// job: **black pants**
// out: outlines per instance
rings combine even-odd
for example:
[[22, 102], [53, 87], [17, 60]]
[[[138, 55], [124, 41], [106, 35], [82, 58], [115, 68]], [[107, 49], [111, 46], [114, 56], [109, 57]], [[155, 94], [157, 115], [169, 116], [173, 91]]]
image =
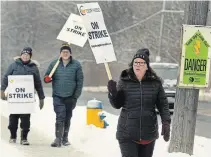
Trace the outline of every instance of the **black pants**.
[[70, 126], [70, 122], [72, 115], [73, 102], [72, 97], [64, 97], [64, 98], [62, 97], [54, 96], [53, 99], [54, 110], [56, 114], [56, 123], [59, 123], [64, 122], [64, 125], [68, 127]]
[[152, 157], [153, 155], [154, 148], [155, 142], [155, 141], [152, 142], [146, 145], [138, 144], [132, 141], [120, 140], [119, 139], [119, 144], [122, 156], [123, 157]]
[[20, 128], [25, 132], [29, 132], [30, 130], [30, 114], [10, 114], [9, 119], [9, 124], [8, 129], [9, 129], [11, 133], [11, 136], [12, 138], [16, 138], [17, 135], [16, 134], [18, 127], [19, 117], [21, 121], [20, 126]]

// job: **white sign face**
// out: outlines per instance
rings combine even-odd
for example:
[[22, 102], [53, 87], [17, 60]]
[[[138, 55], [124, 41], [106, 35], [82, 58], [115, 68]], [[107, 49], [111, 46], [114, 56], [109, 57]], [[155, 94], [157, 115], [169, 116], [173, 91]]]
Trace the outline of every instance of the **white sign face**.
[[103, 15], [100, 6], [97, 4], [99, 3], [87, 3], [83, 4], [77, 4], [78, 9], [81, 16], [88, 35], [88, 37], [89, 43], [94, 55], [97, 64], [109, 62], [116, 61], [116, 57], [114, 51], [112, 42], [106, 27], [104, 21]]
[[12, 75], [8, 76], [8, 93], [7, 98], [9, 103], [28, 103], [35, 102], [34, 84], [33, 76], [31, 75]]
[[58, 40], [61, 40], [78, 46], [83, 47], [87, 40], [87, 33], [85, 28], [83, 24], [83, 22], [80, 16], [74, 14], [70, 14], [69, 18], [68, 19], [62, 29], [57, 37]]

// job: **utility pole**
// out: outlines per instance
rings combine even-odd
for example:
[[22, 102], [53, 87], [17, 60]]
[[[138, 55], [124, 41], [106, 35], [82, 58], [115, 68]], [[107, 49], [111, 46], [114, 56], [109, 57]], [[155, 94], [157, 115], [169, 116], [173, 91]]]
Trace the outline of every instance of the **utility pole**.
[[159, 47], [157, 55], [155, 60], [157, 61], [155, 62], [160, 62], [161, 60], [160, 54], [161, 50], [162, 43], [163, 29], [164, 19], [164, 15], [165, 11], [164, 13], [166, 5], [166, 0], [163, 0], [163, 3], [161, 15], [160, 29], [159, 42]]
[[[170, 143], [168, 151], [169, 153], [176, 152], [180, 152], [185, 153], [191, 155], [193, 154], [194, 140], [196, 123], [197, 109], [198, 107], [199, 89], [195, 89], [179, 88], [177, 86], [176, 94], [176, 98], [174, 108], [174, 112], [172, 126], [172, 130]], [[207, 20], [208, 8], [209, 1], [187, 1], [186, 4], [184, 18], [184, 24], [193, 25], [206, 25]]]

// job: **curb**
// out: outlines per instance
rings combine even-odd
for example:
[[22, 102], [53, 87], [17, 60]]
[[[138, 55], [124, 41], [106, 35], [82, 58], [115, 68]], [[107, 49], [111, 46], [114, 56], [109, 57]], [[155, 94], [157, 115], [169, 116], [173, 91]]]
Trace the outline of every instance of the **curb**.
[[83, 91], [90, 92], [106, 92], [104, 93], [108, 92], [107, 86], [92, 86], [88, 87], [83, 87]]
[[[84, 87], [83, 90], [83, 91], [88, 92], [102, 92], [107, 93], [108, 92], [107, 87], [108, 86], [92, 86], [88, 87]], [[199, 100], [202, 101], [211, 101], [211, 91], [209, 92], [204, 92], [204, 90], [200, 90], [199, 96]]]

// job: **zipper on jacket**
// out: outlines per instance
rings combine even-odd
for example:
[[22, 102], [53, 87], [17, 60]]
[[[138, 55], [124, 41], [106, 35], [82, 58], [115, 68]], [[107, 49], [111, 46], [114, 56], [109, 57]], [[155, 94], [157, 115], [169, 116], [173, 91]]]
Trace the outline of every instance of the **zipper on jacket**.
[[142, 101], [143, 103], [142, 98], [142, 82], [140, 80], [140, 86], [141, 100], [140, 105], [141, 109], [140, 116], [140, 141], [141, 139], [141, 135], [142, 129], [141, 124], [142, 126], [142, 117], [141, 119], [142, 111]]

